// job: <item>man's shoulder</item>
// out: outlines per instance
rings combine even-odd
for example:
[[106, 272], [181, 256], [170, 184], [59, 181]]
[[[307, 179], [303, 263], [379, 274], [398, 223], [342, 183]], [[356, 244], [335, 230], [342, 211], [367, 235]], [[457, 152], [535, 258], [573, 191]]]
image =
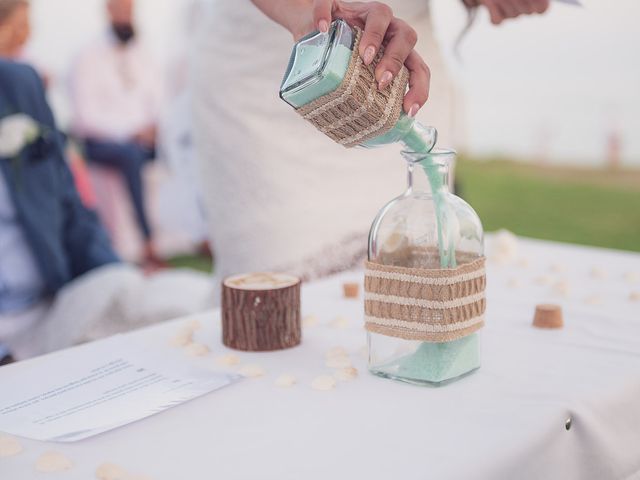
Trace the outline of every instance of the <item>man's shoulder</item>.
[[34, 68], [29, 65], [8, 60], [0, 59], [0, 78], [13, 83], [24, 81], [27, 79], [32, 80], [35, 78], [37, 79], [38, 75]]

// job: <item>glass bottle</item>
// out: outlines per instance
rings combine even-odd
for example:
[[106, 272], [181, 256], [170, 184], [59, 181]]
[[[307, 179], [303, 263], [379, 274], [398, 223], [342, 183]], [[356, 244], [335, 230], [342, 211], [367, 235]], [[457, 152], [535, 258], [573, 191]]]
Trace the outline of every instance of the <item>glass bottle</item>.
[[[333, 22], [326, 34], [317, 31], [309, 34], [297, 42], [292, 51], [291, 57], [280, 88], [280, 97], [291, 106], [298, 109], [336, 90], [341, 84], [347, 72], [353, 52], [355, 37], [354, 30], [344, 21], [339, 19]], [[385, 133], [361, 143], [360, 146], [370, 148], [398, 142], [408, 149], [414, 151], [430, 151], [438, 140], [436, 128], [423, 126], [403, 112], [392, 129]]]
[[[480, 219], [470, 205], [450, 192], [448, 188], [449, 168], [455, 158], [455, 151], [435, 150], [428, 153], [402, 152], [407, 164], [407, 187], [404, 193], [384, 206], [374, 221], [370, 232], [368, 254], [369, 262], [385, 266], [432, 270], [457, 268], [483, 258], [483, 230]], [[417, 384], [438, 385], [452, 381], [480, 368], [479, 337], [477, 332], [452, 341], [436, 342], [410, 340], [368, 331], [369, 368], [372, 373], [380, 376]]]

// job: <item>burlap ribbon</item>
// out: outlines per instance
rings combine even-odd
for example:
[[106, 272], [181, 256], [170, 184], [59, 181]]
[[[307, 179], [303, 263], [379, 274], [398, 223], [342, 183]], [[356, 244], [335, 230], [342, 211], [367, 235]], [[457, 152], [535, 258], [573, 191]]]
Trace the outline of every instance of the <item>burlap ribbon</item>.
[[347, 72], [340, 86], [334, 91], [317, 99], [298, 109], [298, 113], [322, 132], [338, 143], [348, 148], [353, 147], [387, 132], [395, 126], [402, 112], [403, 101], [409, 78], [409, 71], [403, 66], [399, 74], [395, 76], [391, 84], [383, 90], [379, 90], [375, 75], [375, 69], [383, 54], [384, 48], [380, 49], [373, 62], [368, 67], [364, 64], [358, 52], [362, 32], [358, 27], [354, 27], [356, 35], [352, 56]]
[[456, 340], [476, 332], [484, 325], [486, 276], [484, 257], [454, 269], [431, 269], [396, 267], [367, 262], [365, 274], [365, 323], [368, 331], [398, 338], [431, 342], [444, 342]]

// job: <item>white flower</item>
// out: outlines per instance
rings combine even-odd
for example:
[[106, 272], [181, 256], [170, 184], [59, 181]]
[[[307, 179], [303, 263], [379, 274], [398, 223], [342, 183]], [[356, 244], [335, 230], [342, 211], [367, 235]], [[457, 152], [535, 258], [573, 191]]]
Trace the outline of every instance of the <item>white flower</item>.
[[0, 157], [4, 157], [9, 158], [17, 156], [25, 147], [35, 141], [40, 132], [39, 124], [29, 116], [25, 114], [15, 114], [0, 119]]

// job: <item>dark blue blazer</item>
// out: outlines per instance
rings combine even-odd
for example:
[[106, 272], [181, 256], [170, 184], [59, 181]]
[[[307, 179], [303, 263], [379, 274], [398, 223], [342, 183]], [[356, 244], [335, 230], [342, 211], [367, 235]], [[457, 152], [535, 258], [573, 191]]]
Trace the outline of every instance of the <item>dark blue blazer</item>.
[[30, 116], [42, 126], [43, 134], [40, 139], [23, 150], [16, 159], [0, 158], [0, 174], [4, 175], [19, 220], [46, 284], [49, 294], [53, 294], [77, 276], [102, 265], [119, 261], [111, 246], [108, 236], [94, 213], [83, 206], [75, 187], [71, 173], [66, 163], [62, 138], [58, 131], [50, 108], [47, 102], [43, 85], [39, 76], [34, 69], [25, 65], [0, 60], [0, 119], [13, 114], [22, 113]]

